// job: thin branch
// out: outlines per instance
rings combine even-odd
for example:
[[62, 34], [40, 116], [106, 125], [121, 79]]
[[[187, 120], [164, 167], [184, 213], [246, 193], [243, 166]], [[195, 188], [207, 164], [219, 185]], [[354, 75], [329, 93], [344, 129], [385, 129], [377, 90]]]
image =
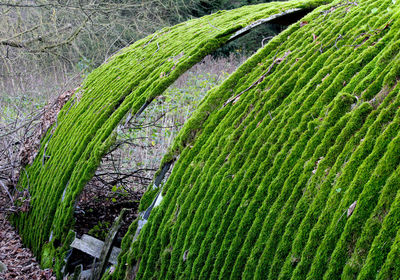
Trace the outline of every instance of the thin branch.
[[13, 199], [11, 195], [8, 190], [8, 189], [2, 180], [0, 180], [0, 184], [6, 193], [8, 195], [11, 202], [14, 203]]
[[207, 19], [208, 24], [213, 28], [221, 32], [221, 29], [217, 28], [216, 26], [212, 25], [210, 21]]

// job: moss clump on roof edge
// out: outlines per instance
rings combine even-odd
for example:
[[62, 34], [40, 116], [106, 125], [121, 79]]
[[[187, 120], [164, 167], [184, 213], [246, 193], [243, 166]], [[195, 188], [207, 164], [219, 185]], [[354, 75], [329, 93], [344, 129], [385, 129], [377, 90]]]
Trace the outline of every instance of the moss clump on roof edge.
[[[339, 1], [320, 7], [277, 37], [244, 64], [223, 84], [209, 94], [201, 107], [186, 124], [166, 158], [172, 158], [174, 153], [181, 153], [163, 190], [164, 198], [160, 206], [154, 209], [138, 240], [125, 249], [126, 259], [132, 260], [128, 267], [136, 266], [138, 279], [160, 278], [227, 279], [336, 279], [340, 278], [381, 279], [397, 279], [400, 275], [398, 267], [400, 220], [398, 202], [400, 182], [399, 177], [400, 97], [398, 81], [400, 74], [398, 64], [400, 9], [395, 1]], [[123, 276], [125, 263], [120, 263], [117, 270]], [[353, 212], [348, 208], [355, 205]]]

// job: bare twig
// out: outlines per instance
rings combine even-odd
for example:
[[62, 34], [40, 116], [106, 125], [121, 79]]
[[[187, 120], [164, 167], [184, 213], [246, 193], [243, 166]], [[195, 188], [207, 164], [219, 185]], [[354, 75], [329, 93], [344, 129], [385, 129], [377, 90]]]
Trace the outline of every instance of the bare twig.
[[343, 38], [341, 34], [339, 34], [335, 41], [334, 45], [336, 48], [337, 49], [338, 49], [337, 44], [338, 41], [343, 39]]
[[345, 12], [346, 14], [349, 8], [349, 7], [354, 6], [358, 6], [358, 2], [356, 1], [344, 0], [326, 10], [320, 11], [320, 13], [317, 18], [322, 15], [324, 16], [323, 20], [325, 20], [327, 16], [328, 15], [339, 8], [346, 6], [350, 6], [347, 8], [346, 8]]
[[210, 21], [207, 19], [208, 24], [213, 28], [219, 31], [220, 31], [222, 30], [216, 27], [217, 26], [212, 25]]
[[275, 37], [273, 36], [268, 36], [264, 38], [263, 39], [261, 43], [261, 46], [264, 47], [264, 43], [267, 39], [268, 41], [273, 38]]
[[13, 198], [9, 191], [8, 190], [7, 186], [6, 186], [2, 180], [0, 180], [0, 184], [5, 192], [8, 196], [10, 200], [12, 203], [13, 205], [14, 201]]
[[[352, 47], [357, 48], [361, 46], [373, 36], [376, 35], [389, 28], [392, 22], [392, 20], [391, 20], [385, 24], [384, 27], [371, 30], [368, 32], [364, 32], [357, 35], [353, 40], [352, 44], [350, 45], [345, 45], [348, 47]], [[363, 40], [362, 42], [358, 44], [354, 44], [359, 38], [363, 38]]]

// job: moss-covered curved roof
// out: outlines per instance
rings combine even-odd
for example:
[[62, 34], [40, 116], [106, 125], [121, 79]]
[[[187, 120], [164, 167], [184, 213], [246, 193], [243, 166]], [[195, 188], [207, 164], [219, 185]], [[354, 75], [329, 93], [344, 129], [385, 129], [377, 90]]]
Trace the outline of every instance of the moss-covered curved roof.
[[298, 0], [290, 2], [271, 3], [245, 7], [230, 11], [223, 11], [198, 19], [191, 20], [175, 26], [166, 28], [135, 43], [116, 54], [106, 63], [91, 73], [80, 88], [76, 92], [73, 99], [68, 102], [58, 116], [57, 122], [42, 141], [41, 148], [33, 164], [27, 168], [20, 180], [21, 188], [28, 189], [31, 197], [30, 212], [20, 214], [13, 218], [24, 241], [42, 261], [46, 266], [51, 265], [54, 256], [61, 260], [66, 248], [59, 247], [59, 243], [67, 247], [67, 235], [73, 223], [73, 214], [76, 198], [93, 175], [102, 157], [114, 140], [114, 129], [125, 115], [129, 112], [133, 115], [140, 113], [155, 97], [159, 95], [184, 72], [198, 62], [205, 56], [229, 41], [242, 28], [267, 18], [272, 19], [289, 11], [314, 8], [327, 1], [315, 0]]
[[[93, 174], [104, 152], [113, 140], [112, 131], [129, 110], [136, 113], [202, 57], [227, 42], [235, 31], [255, 21], [293, 8], [306, 7], [320, 7], [276, 37], [246, 62], [219, 87], [210, 91], [201, 106], [184, 126], [162, 163], [178, 158], [170, 176], [163, 187], [161, 204], [153, 209], [138, 238], [134, 238], [137, 223], [133, 224], [124, 241], [118, 267], [109, 277], [115, 278], [162, 279], [168, 278], [231, 279], [249, 278], [266, 279], [398, 279], [400, 275], [400, 181], [399, 177], [400, 147], [400, 97], [399, 90], [400, 6], [393, 0], [345, 1], [320, 6], [326, 1], [300, 1], [263, 4], [220, 13], [165, 29], [125, 49], [92, 73], [83, 86], [61, 112], [56, 126], [45, 138], [39, 155], [20, 183], [29, 188], [32, 196], [31, 211], [14, 218], [24, 240], [43, 259], [56, 255], [61, 260], [65, 247], [55, 248], [55, 240], [66, 246], [76, 197]], [[149, 207], [149, 198], [142, 202], [142, 209]], [[157, 192], [153, 190], [146, 196], [153, 199]]]
[[[163, 190], [163, 199], [160, 205], [154, 208], [147, 223], [134, 243], [127, 235], [125, 242], [126, 255], [121, 255], [119, 269], [114, 274], [116, 278], [134, 274], [139, 279], [324, 279], [398, 279], [400, 275], [400, 177], [400, 141], [399, 46], [400, 8], [394, 0], [384, 1], [337, 1], [329, 5], [320, 7], [278, 36], [243, 65], [223, 84], [208, 95], [205, 102], [183, 129], [171, 152], [179, 151], [180, 156]], [[191, 132], [196, 132], [195, 140], [188, 141]]]

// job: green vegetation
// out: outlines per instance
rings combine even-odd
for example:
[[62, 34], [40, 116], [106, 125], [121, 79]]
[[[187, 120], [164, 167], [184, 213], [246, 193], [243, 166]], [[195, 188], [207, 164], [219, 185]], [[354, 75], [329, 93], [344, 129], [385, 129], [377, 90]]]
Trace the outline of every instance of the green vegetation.
[[[182, 129], [164, 162], [179, 154], [179, 158], [163, 190], [164, 199], [159, 207], [155, 208], [137, 240], [124, 249], [120, 264], [112, 277], [116, 279], [133, 274], [135, 264], [138, 279], [160, 278], [245, 279], [317, 279], [362, 278], [395, 279], [399, 276], [397, 270], [398, 243], [397, 208], [399, 157], [399, 87], [396, 82], [400, 73], [396, 61], [398, 57], [399, 25], [395, 23], [400, 15], [400, 11], [393, 1], [366, 1], [359, 3], [340, 1], [319, 8], [278, 36], [245, 63], [220, 86], [209, 93], [200, 107]], [[354, 212], [347, 214], [348, 208], [356, 201]]]
[[101, 240], [105, 240], [106, 237], [108, 232], [111, 227], [111, 224], [108, 222], [103, 222], [99, 221], [97, 225], [96, 225], [91, 229], [89, 230], [88, 234], [97, 238]]
[[[68, 247], [67, 237], [73, 224], [73, 214], [77, 198], [86, 184], [92, 177], [102, 157], [117, 138], [114, 130], [128, 112], [133, 116], [145, 105], [164, 92], [178, 77], [208, 54], [214, 51], [227, 42], [236, 31], [260, 19], [281, 13], [294, 8], [311, 8], [316, 7], [325, 1], [294, 1], [243, 7], [236, 10], [220, 12], [163, 29], [153, 35], [138, 41], [116, 54], [107, 62], [92, 72], [59, 113], [57, 121], [42, 140], [40, 150], [33, 164], [27, 167], [26, 171], [20, 180], [21, 189], [28, 188], [31, 198], [29, 211], [15, 215], [13, 219], [25, 244], [30, 247], [37, 256], [47, 258], [42, 263], [55, 265], [59, 278], [65, 252]], [[202, 104], [209, 104], [208, 100]]]
[[[23, 239], [45, 263], [61, 268], [63, 255], [71, 235], [72, 215], [76, 198], [93, 174], [102, 156], [115, 139], [114, 129], [127, 113], [136, 114], [144, 104], [158, 96], [180, 75], [208, 54], [224, 44], [235, 31], [257, 20], [295, 7], [312, 7], [316, 9], [277, 36], [244, 63], [220, 85], [211, 89], [178, 134], [161, 164], [176, 160], [171, 174], [163, 186], [161, 204], [153, 209], [138, 238], [133, 238], [141, 220], [133, 222], [123, 241], [118, 267], [105, 279], [199, 279], [399, 279], [400, 231], [399, 173], [400, 167], [400, 93], [399, 76], [400, 9], [394, 0], [367, 0], [358, 2], [337, 1], [327, 4], [322, 1], [299, 1], [263, 4], [215, 14], [164, 29], [117, 53], [110, 61], [91, 73], [60, 114], [56, 127], [43, 139], [40, 153], [21, 181], [22, 187], [30, 187], [32, 199], [30, 212], [14, 217]], [[144, 212], [161, 189], [149, 189], [141, 202], [140, 210]]]

